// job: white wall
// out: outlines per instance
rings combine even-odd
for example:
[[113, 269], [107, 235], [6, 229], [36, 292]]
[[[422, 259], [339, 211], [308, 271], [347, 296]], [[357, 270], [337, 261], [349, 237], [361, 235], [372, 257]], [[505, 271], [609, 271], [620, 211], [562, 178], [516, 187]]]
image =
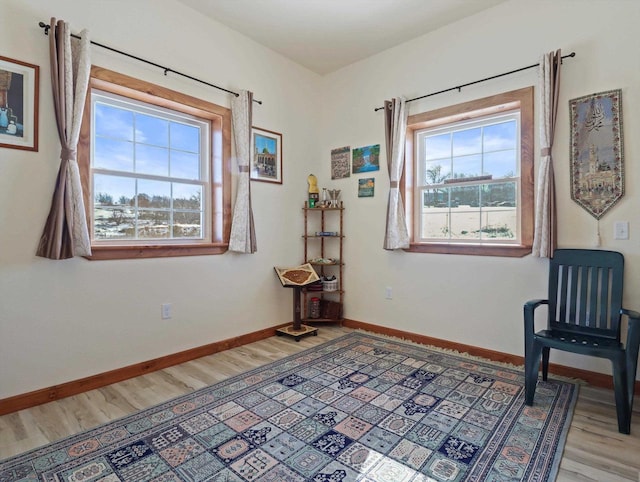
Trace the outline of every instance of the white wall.
[[[319, 184], [341, 189], [346, 204], [347, 314], [348, 318], [519, 355], [523, 354], [522, 304], [528, 299], [546, 297], [547, 261], [531, 257], [513, 259], [507, 258], [388, 252], [382, 250], [388, 181], [384, 159], [379, 172], [354, 175], [346, 179], [330, 181], [329, 155], [332, 148], [348, 145], [355, 147], [380, 143], [384, 152], [383, 112], [373, 110], [393, 96], [415, 97], [537, 63], [541, 53], [561, 48], [565, 54], [575, 50], [577, 57], [564, 61], [554, 157], [557, 187], [560, 247], [594, 247], [597, 221], [569, 198], [569, 99], [605, 90], [622, 88], [623, 105], [626, 193], [622, 201], [601, 219], [602, 248], [620, 250], [626, 256], [625, 306], [640, 310], [640, 220], [638, 216], [640, 168], [640, 139], [636, 134], [640, 126], [640, 36], [636, 27], [640, 22], [640, 2], [629, 1], [513, 0], [323, 77], [326, 97], [323, 104], [321, 153], [324, 166], [318, 168]], [[531, 70], [409, 104], [413, 114], [535, 84], [538, 71]], [[553, 361], [610, 374], [609, 363], [555, 352], [551, 356]], [[357, 198], [357, 178], [376, 177], [375, 198]], [[630, 220], [630, 240], [613, 240], [613, 222], [619, 220]], [[393, 287], [393, 300], [385, 300], [385, 286]]]
[[[291, 291], [281, 289], [272, 267], [298, 263], [302, 256], [300, 209], [305, 198], [309, 165], [316, 162], [318, 97], [320, 77], [227, 28], [209, 20], [171, 0], [121, 0], [99, 1], [59, 0], [55, 2], [0, 0], [0, 55], [40, 65], [40, 145], [39, 153], [0, 148], [0, 365], [0, 399], [120, 367], [291, 321]], [[47, 260], [34, 255], [48, 211], [58, 166], [59, 147], [52, 108], [47, 40], [37, 23], [53, 16], [69, 21], [74, 32], [88, 28], [92, 39], [233, 90], [249, 88], [264, 105], [254, 105], [254, 125], [283, 133], [284, 184], [251, 183], [258, 244], [258, 253], [127, 261]], [[162, 71], [93, 46], [92, 63], [229, 107], [230, 95], [173, 75], [164, 76]], [[160, 304], [173, 303], [173, 320], [160, 320]]]
[[[170, 0], [59, 0], [55, 2], [0, 0], [0, 54], [41, 66], [40, 149], [38, 153], [0, 148], [0, 317], [0, 399], [290, 321], [290, 292], [279, 287], [271, 266], [298, 262], [302, 254], [300, 206], [306, 195], [306, 175], [316, 173], [320, 186], [341, 189], [345, 203], [346, 317], [513, 354], [522, 354], [522, 303], [545, 294], [547, 262], [530, 257], [519, 259], [387, 252], [382, 249], [387, 190], [386, 166], [382, 158], [374, 198], [357, 198], [357, 177], [330, 181], [329, 149], [346, 145], [354, 147], [383, 142], [383, 114], [372, 110], [394, 95], [417, 96], [537, 62], [540, 53], [560, 48], [578, 55], [564, 63], [555, 155], [560, 225], [559, 246], [592, 247], [597, 222], [569, 198], [568, 99], [617, 87], [623, 90], [626, 173], [626, 197], [600, 221], [603, 247], [623, 251], [627, 262], [625, 306], [640, 310], [640, 220], [637, 216], [640, 140], [633, 134], [639, 130], [640, 92], [639, 37], [640, 3], [633, 1], [514, 0], [321, 78], [236, 33]], [[49, 86], [48, 43], [37, 23], [55, 16], [69, 21], [74, 31], [88, 27], [94, 40], [128, 51], [231, 89], [249, 88], [265, 104], [254, 107], [254, 125], [284, 133], [284, 186], [251, 183], [259, 248], [258, 254], [142, 260], [91, 262], [81, 259], [54, 262], [34, 255], [48, 209], [56, 173], [58, 150]], [[229, 96], [93, 47], [93, 63], [228, 106]], [[411, 114], [534, 84], [535, 69], [411, 104]], [[553, 354], [551, 360], [607, 373], [609, 366], [584, 358]], [[613, 241], [612, 233], [615, 220], [630, 220], [630, 241]], [[160, 303], [173, 302], [174, 319], [160, 321]], [[384, 287], [393, 287], [393, 300], [384, 300]], [[535, 25], [544, 21], [548, 24], [539, 33]]]

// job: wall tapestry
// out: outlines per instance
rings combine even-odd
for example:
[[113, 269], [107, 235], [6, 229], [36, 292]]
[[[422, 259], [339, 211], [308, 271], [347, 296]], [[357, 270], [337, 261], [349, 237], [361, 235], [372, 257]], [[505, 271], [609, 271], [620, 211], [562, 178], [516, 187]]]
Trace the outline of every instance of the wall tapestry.
[[581, 97], [569, 101], [571, 125], [571, 198], [598, 220], [624, 196], [622, 112], [621, 90], [617, 89]]

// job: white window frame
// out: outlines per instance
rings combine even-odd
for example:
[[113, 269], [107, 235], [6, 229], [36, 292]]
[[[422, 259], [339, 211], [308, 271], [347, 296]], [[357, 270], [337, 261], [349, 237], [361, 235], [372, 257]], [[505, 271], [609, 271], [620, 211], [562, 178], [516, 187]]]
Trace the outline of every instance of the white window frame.
[[[208, 160], [210, 156], [210, 123], [200, 118], [170, 109], [160, 107], [133, 99], [128, 99], [115, 94], [95, 89], [90, 92], [92, 120], [91, 125], [91, 181], [92, 191], [90, 210], [90, 231], [92, 244], [98, 245], [147, 244], [151, 243], [159, 245], [184, 244], [203, 244], [210, 238], [212, 229], [210, 220], [211, 198], [210, 168]], [[95, 174], [109, 175], [137, 179], [176, 182], [183, 184], [192, 184], [201, 186], [203, 194], [201, 216], [201, 236], [197, 238], [147, 238], [139, 237], [122, 240], [118, 239], [99, 239], [95, 237], [94, 204], [95, 200], [94, 179]], [[156, 117], [167, 120], [199, 127], [200, 134], [199, 145], [199, 161], [200, 175], [198, 180], [190, 180], [176, 177], [147, 174], [135, 172], [119, 171], [94, 167], [95, 151], [95, 107], [97, 103]], [[172, 206], [167, 209], [152, 209], [156, 211], [167, 211], [172, 221], [174, 211]], [[134, 138], [133, 160], [135, 165], [135, 144], [143, 144]], [[146, 208], [139, 208], [136, 204], [134, 208], [137, 216], [139, 211], [144, 211]], [[174, 202], [171, 196], [170, 203]]]
[[[431, 189], [442, 189], [460, 187], [464, 187], [515, 182], [516, 186], [516, 200], [521, 189], [520, 170], [521, 157], [520, 122], [520, 110], [503, 114], [483, 116], [472, 120], [465, 120], [439, 126], [422, 129], [414, 131], [414, 138], [417, 177], [414, 192], [414, 212], [418, 213], [422, 210], [425, 191]], [[516, 171], [512, 177], [507, 177], [487, 179], [467, 180], [462, 179], [458, 181], [451, 180], [438, 184], [428, 184], [422, 181], [426, 181], [426, 168], [425, 137], [480, 127], [485, 127], [506, 121], [515, 121], [516, 129], [515, 149], [516, 161]], [[497, 244], [511, 244], [518, 245], [521, 241], [521, 218], [520, 209], [516, 209], [516, 234], [513, 239], [494, 239], [486, 237], [470, 240], [450, 237], [446, 239], [433, 237], [422, 237], [420, 233], [424, 231], [422, 223], [424, 216], [416, 216], [416, 241], [422, 243], [427, 242], [446, 243]], [[479, 229], [481, 226], [480, 218], [482, 215], [482, 201], [479, 205]], [[452, 213], [456, 212], [458, 208], [449, 207], [447, 212]], [[483, 157], [485, 152], [480, 153]]]

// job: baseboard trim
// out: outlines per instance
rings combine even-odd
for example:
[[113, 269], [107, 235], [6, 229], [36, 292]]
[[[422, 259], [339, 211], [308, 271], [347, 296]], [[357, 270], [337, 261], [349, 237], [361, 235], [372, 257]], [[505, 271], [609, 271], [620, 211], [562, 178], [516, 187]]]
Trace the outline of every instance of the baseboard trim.
[[[345, 319], [342, 325], [350, 328], [363, 330], [404, 339], [419, 343], [467, 353], [471, 355], [486, 358], [491, 360], [520, 366], [524, 366], [524, 357], [486, 349], [480, 347], [452, 342], [444, 339], [440, 339], [387, 327], [349, 319]], [[609, 389], [613, 389], [613, 377], [606, 374], [550, 363], [549, 368], [550, 373], [565, 377], [581, 379], [593, 386]], [[636, 380], [634, 389], [636, 394], [640, 394], [640, 381]]]
[[0, 400], [0, 415], [3, 415], [32, 407], [81, 393], [169, 367], [205, 356], [268, 338], [275, 335], [277, 329], [289, 325], [289, 322], [279, 325], [209, 344], [151, 360], [138, 363], [106, 372], [53, 386], [14, 396]]
[[[291, 323], [283, 324], [242, 335], [140, 363], [57, 385], [10, 397], [0, 400], [0, 416], [102, 387], [209, 355], [265, 339], [275, 335], [277, 329], [286, 326]], [[400, 338], [415, 342], [468, 353], [472, 355], [489, 359], [494, 361], [519, 365], [524, 365], [524, 357], [459, 343], [350, 319], [343, 319], [342, 326]], [[551, 373], [566, 377], [581, 379], [594, 386], [613, 389], [612, 376], [590, 371], [550, 363], [549, 369]], [[635, 382], [635, 393], [640, 395], [640, 381]]]

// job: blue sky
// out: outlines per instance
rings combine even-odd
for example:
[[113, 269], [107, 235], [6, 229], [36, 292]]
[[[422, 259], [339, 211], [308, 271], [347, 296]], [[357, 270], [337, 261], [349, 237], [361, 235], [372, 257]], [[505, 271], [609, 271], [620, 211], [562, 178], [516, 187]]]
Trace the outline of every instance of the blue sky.
[[492, 174], [496, 179], [517, 172], [517, 157], [515, 137], [516, 122], [512, 120], [487, 126], [463, 129], [454, 132], [425, 137], [426, 169], [441, 165], [441, 175], [453, 175], [461, 175], [470, 176], [484, 174]]

